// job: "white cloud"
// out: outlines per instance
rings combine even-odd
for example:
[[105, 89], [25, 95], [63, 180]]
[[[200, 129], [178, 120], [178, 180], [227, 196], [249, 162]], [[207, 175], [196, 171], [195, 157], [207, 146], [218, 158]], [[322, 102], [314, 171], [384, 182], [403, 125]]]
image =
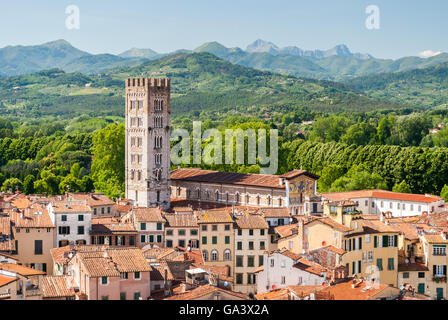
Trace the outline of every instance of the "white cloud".
[[430, 50], [426, 50], [424, 51], [419, 53], [419, 57], [420, 56], [423, 58], [428, 58], [436, 56], [442, 53], [441, 51], [433, 52], [435, 51]]

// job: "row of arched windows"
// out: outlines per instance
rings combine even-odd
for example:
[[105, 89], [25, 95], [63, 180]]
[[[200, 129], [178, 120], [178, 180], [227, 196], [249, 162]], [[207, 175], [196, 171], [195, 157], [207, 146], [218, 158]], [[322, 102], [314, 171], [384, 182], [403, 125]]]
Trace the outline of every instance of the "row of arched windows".
[[[214, 194], [214, 201], [223, 201], [230, 202], [230, 193], [226, 192], [225, 194], [221, 194], [217, 189]], [[241, 202], [241, 196], [239, 192], [235, 192], [235, 203], [240, 204]], [[201, 192], [199, 188], [197, 188], [194, 193], [195, 199], [201, 199]], [[261, 205], [261, 195], [255, 195], [255, 205]], [[266, 201], [269, 206], [274, 204], [272, 196], [268, 195]], [[246, 204], [250, 203], [251, 198], [250, 194], [245, 194], [245, 202]], [[210, 200], [210, 194], [209, 190], [205, 190], [205, 200]], [[278, 197], [277, 202], [277, 206], [282, 206], [283, 202], [281, 197]], [[191, 199], [192, 194], [190, 189], [187, 189], [187, 199]], [[181, 189], [179, 186], [177, 189], [177, 196], [179, 197], [181, 193]]]
[[[207, 250], [202, 250], [202, 253], [204, 261], [213, 261], [219, 261], [219, 254], [217, 250], [215, 249], [210, 252], [210, 258]], [[229, 249], [225, 249], [223, 255], [223, 260], [226, 261], [230, 261], [231, 259], [231, 250]]]

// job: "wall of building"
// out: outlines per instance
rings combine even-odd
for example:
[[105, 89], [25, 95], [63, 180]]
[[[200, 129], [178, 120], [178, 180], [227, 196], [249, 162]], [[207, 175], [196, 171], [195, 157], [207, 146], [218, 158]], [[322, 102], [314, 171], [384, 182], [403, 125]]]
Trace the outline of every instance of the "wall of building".
[[[268, 229], [253, 229], [253, 236], [250, 235], [249, 229], [241, 229], [241, 235], [238, 235], [238, 228], [235, 231], [235, 239], [234, 250], [235, 254], [234, 283], [234, 291], [241, 292], [247, 294], [251, 293], [256, 294], [257, 288], [257, 275], [254, 273], [257, 268], [263, 265], [264, 260], [263, 256], [268, 247]], [[239, 267], [236, 265], [238, 256], [242, 257], [243, 262], [243, 266]], [[248, 266], [248, 257], [253, 257], [254, 265], [251, 267]], [[238, 274], [242, 274], [242, 284], [238, 284], [237, 281]], [[249, 250], [249, 242], [253, 242], [253, 250]], [[238, 250], [238, 243], [240, 242], [242, 246], [242, 250]], [[252, 277], [251, 284], [248, 283], [249, 277]], [[261, 231], [261, 230], [263, 230], [263, 235]]]
[[[46, 264], [46, 271], [50, 276], [53, 272], [53, 261], [49, 250], [56, 247], [56, 231], [54, 227], [52, 228], [20, 228], [20, 232], [16, 228], [15, 236], [15, 240], [17, 240], [17, 255], [15, 255], [21, 264], [28, 266], [34, 265], [34, 269], [43, 270], [43, 264]], [[35, 240], [42, 240], [42, 254], [35, 254]]]

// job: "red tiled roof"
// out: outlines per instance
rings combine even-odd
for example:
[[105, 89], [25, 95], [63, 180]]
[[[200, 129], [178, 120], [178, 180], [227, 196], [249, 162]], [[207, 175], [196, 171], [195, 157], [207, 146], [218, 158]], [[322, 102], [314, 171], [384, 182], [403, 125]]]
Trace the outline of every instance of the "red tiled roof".
[[145, 208], [141, 207], [143, 208], [136, 208], [132, 209], [132, 211], [137, 222], [160, 222], [164, 224], [165, 220], [162, 216], [162, 211], [158, 208]]
[[47, 274], [46, 273], [42, 271], [30, 268], [22, 265], [16, 264], [0, 264], [0, 269], [17, 273], [24, 276], [43, 275]]
[[275, 175], [255, 174], [250, 174], [227, 172], [212, 171], [195, 168], [180, 168], [171, 172], [170, 180], [176, 180], [200, 182], [206, 182], [224, 184], [243, 185], [264, 187], [280, 189], [285, 189], [285, 185], [280, 185], [279, 180], [279, 176]]
[[305, 170], [293, 170], [291, 171], [279, 176], [279, 177], [284, 178], [289, 180], [290, 179], [297, 177], [301, 175], [305, 175], [311, 178], [316, 180], [319, 179], [319, 176], [309, 172]]
[[207, 284], [207, 285], [200, 286], [194, 289], [189, 290], [184, 293], [177, 294], [167, 298], [164, 300], [192, 300], [199, 299], [204, 296], [212, 293], [217, 291], [228, 294], [232, 296], [236, 299], [249, 300], [249, 297], [243, 294], [227, 290]]
[[256, 294], [255, 296], [257, 300], [290, 300], [289, 297], [289, 290], [287, 289], [277, 289], [279, 290], [275, 290], [264, 293]]
[[42, 294], [43, 298], [55, 298], [72, 297], [76, 294], [71, 289], [69, 285], [71, 279], [67, 276], [44, 276], [42, 279]]
[[441, 197], [433, 195], [412, 194], [406, 193], [398, 193], [390, 191], [382, 190], [362, 190], [358, 191], [339, 192], [327, 193], [323, 193], [322, 196], [327, 199], [334, 201], [346, 200], [360, 198], [373, 198], [386, 199], [406, 201], [428, 203], [436, 202], [442, 199]]
[[4, 286], [18, 280], [19, 279], [18, 277], [14, 277], [10, 276], [0, 275], [0, 287]]
[[279, 218], [292, 217], [288, 208], [260, 208], [260, 210], [263, 216], [267, 218]]
[[239, 215], [235, 216], [235, 221], [239, 229], [268, 229], [269, 227], [264, 218], [260, 215], [246, 214], [241, 214], [243, 215]]

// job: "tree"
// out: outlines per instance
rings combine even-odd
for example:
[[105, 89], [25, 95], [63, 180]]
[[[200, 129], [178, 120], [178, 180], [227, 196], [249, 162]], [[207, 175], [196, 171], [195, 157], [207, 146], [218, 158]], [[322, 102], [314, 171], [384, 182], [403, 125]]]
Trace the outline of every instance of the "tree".
[[422, 140], [427, 134], [429, 129], [432, 127], [432, 123], [430, 119], [421, 114], [414, 113], [408, 116], [404, 116], [400, 117], [397, 121], [396, 126], [397, 135], [399, 140], [399, 144], [403, 146], [419, 146]]
[[412, 193], [412, 192], [411, 188], [409, 184], [408, 185], [404, 179], [400, 184], [395, 184], [392, 190], [393, 192], [402, 193]]
[[350, 126], [351, 122], [349, 119], [343, 116], [330, 116], [332, 117], [322, 118], [318, 119], [313, 126], [313, 129], [310, 135], [310, 139], [313, 140], [322, 142], [339, 141], [341, 137], [345, 132], [348, 126]]
[[23, 192], [28, 195], [29, 194], [33, 194], [35, 193], [34, 184], [35, 180], [36, 180], [34, 175], [27, 175], [24, 180], [23, 187]]
[[366, 171], [366, 167], [362, 165], [357, 166], [355, 165], [348, 171], [346, 175], [336, 180], [331, 186], [330, 192], [334, 192], [349, 191], [357, 190], [380, 189], [387, 189], [387, 185], [384, 178], [379, 175], [379, 174]]
[[379, 144], [386, 144], [387, 141], [391, 135], [393, 123], [393, 119], [390, 117], [383, 117], [379, 122], [377, 129], [377, 135], [376, 133], [377, 140]]
[[336, 165], [329, 165], [322, 170], [320, 177], [318, 181], [318, 186], [319, 192], [326, 192], [330, 189], [333, 182], [338, 179], [342, 176], [344, 175], [344, 171], [343, 167]]
[[448, 202], [448, 185], [445, 184], [441, 191], [440, 196], [446, 201], [444, 202]]
[[5, 180], [1, 188], [1, 191], [6, 192], [14, 192], [17, 190], [21, 191], [23, 185], [21, 180], [17, 178], [10, 178], [6, 180]]
[[366, 145], [370, 143], [374, 138], [376, 132], [375, 128], [371, 125], [367, 123], [356, 123], [348, 128], [346, 132], [342, 137], [341, 141], [347, 144]]
[[93, 137], [93, 142], [92, 151], [94, 158], [91, 171], [94, 182], [95, 189], [100, 192], [104, 192], [109, 198], [116, 198], [124, 194], [125, 176], [125, 128], [124, 124], [111, 124], [95, 133]]

